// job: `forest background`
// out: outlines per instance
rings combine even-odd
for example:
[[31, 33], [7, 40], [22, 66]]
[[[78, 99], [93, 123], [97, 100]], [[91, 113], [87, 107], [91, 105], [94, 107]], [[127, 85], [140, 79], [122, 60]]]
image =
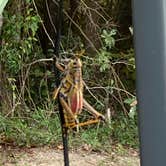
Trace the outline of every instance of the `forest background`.
[[[79, 50], [85, 50], [85, 55], [81, 58], [83, 62], [83, 78], [86, 84], [84, 91], [84, 96], [93, 107], [107, 117], [107, 123], [89, 126], [85, 128], [81, 128], [79, 133], [70, 133], [70, 147], [78, 147], [83, 145], [87, 145], [95, 150], [111, 151], [113, 147], [127, 147], [138, 148], [138, 138], [135, 83], [135, 61], [133, 47], [132, 25], [131, 4], [131, 0], [73, 0], [64, 0], [63, 21], [60, 55], [64, 58], [68, 58], [68, 54], [72, 54]], [[53, 63], [49, 60], [53, 55], [53, 44], [56, 40], [57, 12], [57, 0], [9, 0], [3, 12], [3, 22], [1, 16], [0, 25], [1, 34], [0, 37], [0, 143], [15, 146], [41, 146], [45, 145], [56, 146], [61, 142], [61, 129], [57, 107], [57, 103], [52, 100], [52, 95], [55, 85], [55, 77], [53, 71]], [[83, 113], [80, 117], [83, 121], [88, 115]]]

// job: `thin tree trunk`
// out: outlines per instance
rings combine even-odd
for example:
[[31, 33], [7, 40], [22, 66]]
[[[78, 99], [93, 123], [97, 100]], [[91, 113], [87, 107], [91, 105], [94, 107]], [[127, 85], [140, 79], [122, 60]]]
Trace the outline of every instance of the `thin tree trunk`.
[[7, 114], [11, 111], [12, 107], [12, 92], [10, 88], [9, 87], [8, 81], [7, 78], [8, 78], [3, 65], [1, 61], [0, 63], [0, 110], [3, 114]]
[[90, 9], [94, 9], [88, 12], [86, 17], [85, 20], [86, 20], [85, 23], [86, 23], [85, 28], [85, 33], [89, 39], [93, 44], [92, 46], [92, 44], [87, 42], [87, 41], [85, 42], [86, 50], [90, 53], [92, 54], [97, 52], [95, 51], [98, 50], [98, 47], [99, 49], [101, 45], [100, 40], [99, 31], [98, 31], [99, 29], [100, 17], [97, 13], [98, 11], [100, 14], [100, 10], [98, 5], [99, 1], [90, 0], [86, 0], [86, 3], [89, 8]]

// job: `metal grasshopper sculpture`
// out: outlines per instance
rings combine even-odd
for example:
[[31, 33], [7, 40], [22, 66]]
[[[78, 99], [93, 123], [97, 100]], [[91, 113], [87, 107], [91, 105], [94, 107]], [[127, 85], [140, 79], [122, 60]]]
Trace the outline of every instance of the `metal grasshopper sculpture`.
[[[65, 119], [65, 127], [70, 128], [87, 125], [99, 122], [101, 120], [105, 120], [105, 117], [100, 113], [95, 110], [83, 97], [83, 89], [82, 70], [82, 64], [80, 58], [75, 56], [75, 58], [73, 59], [69, 59], [67, 63], [68, 64], [64, 66], [60, 64], [57, 59], [55, 66], [62, 72], [63, 72], [63, 77], [59, 86], [54, 90], [53, 99], [56, 99], [58, 95], [61, 104], [63, 108], [63, 112]], [[83, 106], [94, 116], [94, 120], [89, 120], [85, 122], [79, 123], [77, 117], [81, 112], [83, 108]]]

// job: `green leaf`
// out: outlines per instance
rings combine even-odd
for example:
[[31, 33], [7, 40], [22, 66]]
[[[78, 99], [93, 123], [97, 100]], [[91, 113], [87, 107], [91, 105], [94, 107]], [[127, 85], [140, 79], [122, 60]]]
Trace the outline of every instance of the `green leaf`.
[[9, 0], [0, 0], [0, 15], [2, 15], [4, 9], [8, 1]]
[[116, 34], [116, 30], [114, 29], [110, 30], [112, 31], [108, 30], [103, 30], [102, 35], [101, 33], [101, 37], [103, 38], [106, 48], [107, 47], [111, 49], [115, 44], [115, 40], [113, 36], [117, 35]]
[[124, 103], [129, 104], [129, 105], [136, 100], [135, 97], [133, 98], [128, 98], [124, 100]]
[[110, 35], [111, 33], [111, 37], [112, 36], [116, 35], [117, 32], [116, 29], [112, 29]]
[[136, 113], [136, 106], [135, 106], [131, 107], [131, 108], [128, 114], [130, 118], [134, 119], [134, 117]]

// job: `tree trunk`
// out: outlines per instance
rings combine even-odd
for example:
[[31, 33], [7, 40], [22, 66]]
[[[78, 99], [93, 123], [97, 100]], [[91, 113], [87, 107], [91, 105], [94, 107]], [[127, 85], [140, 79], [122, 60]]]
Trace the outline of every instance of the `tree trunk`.
[[[6, 74], [2, 60], [3, 59], [0, 59], [0, 112], [5, 113], [3, 114], [7, 114], [11, 109], [12, 108], [11, 99], [10, 91], [8, 87], [7, 75]], [[1, 31], [3, 23], [3, 17], [4, 16], [0, 15], [0, 35], [1, 37]], [[0, 47], [2, 46], [2, 40], [0, 37]], [[1, 55], [0, 57], [1, 58]]]
[[111, 8], [113, 9], [112, 15], [114, 20], [114, 21], [118, 26], [119, 38], [125, 40], [120, 40], [120, 41], [116, 43], [118, 44], [116, 45], [119, 49], [120, 48], [128, 49], [132, 44], [132, 37], [131, 33], [129, 29], [130, 26], [132, 26], [132, 13], [131, 4], [131, 0], [120, 0], [113, 4], [111, 4], [115, 6]]
[[12, 92], [9, 86], [7, 78], [8, 78], [6, 73], [5, 70], [4, 66], [2, 62], [0, 62], [0, 110], [3, 114], [7, 114], [11, 111], [12, 107]]
[[100, 10], [98, 5], [99, 1], [99, 0], [96, 1], [92, 0], [87, 0], [85, 1], [87, 5], [90, 8], [88, 9], [92, 9], [94, 10], [89, 11], [86, 16], [85, 19], [85, 33], [86, 35], [92, 43], [90, 43], [87, 41], [85, 41], [85, 46], [87, 51], [92, 54], [97, 52], [96, 51], [101, 47], [99, 32], [99, 30], [100, 16], [96, 13], [99, 12], [100, 14]]
[[[57, 13], [58, 9], [57, 4], [59, 2], [52, 0], [45, 0], [43, 3], [43, 0], [35, 0], [38, 11], [40, 16], [41, 16], [43, 23], [43, 25], [40, 26], [38, 33], [39, 33], [39, 37], [42, 49], [43, 49], [44, 54], [48, 55], [48, 50], [53, 48], [52, 42], [53, 43], [54, 43], [56, 39], [56, 32], [57, 26], [56, 28], [57, 22]], [[43, 26], [44, 25], [44, 28]]]
[[0, 36], [1, 34], [1, 30], [3, 22], [3, 17], [4, 16], [0, 15]]

